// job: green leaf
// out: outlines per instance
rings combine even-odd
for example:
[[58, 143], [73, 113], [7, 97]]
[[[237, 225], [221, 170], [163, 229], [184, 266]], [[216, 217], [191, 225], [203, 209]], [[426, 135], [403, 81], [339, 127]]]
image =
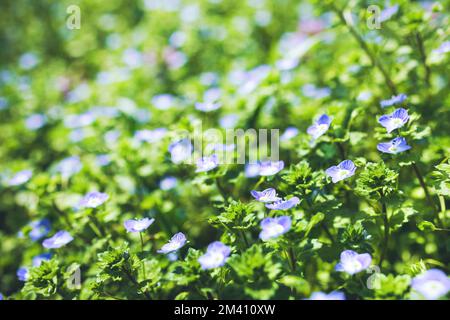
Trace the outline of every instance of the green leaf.
[[436, 230], [436, 229], [435, 225], [431, 222], [427, 221], [422, 221], [416, 226], [420, 229], [419, 230], [426, 232], [431, 232]]

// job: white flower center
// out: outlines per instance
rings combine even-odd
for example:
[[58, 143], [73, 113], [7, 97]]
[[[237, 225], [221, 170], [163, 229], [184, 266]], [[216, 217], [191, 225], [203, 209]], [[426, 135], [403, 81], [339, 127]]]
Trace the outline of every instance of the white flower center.
[[440, 296], [445, 292], [445, 288], [443, 284], [441, 282], [434, 280], [428, 280], [430, 281], [426, 281], [423, 285], [423, 292], [425, 295], [436, 296]]
[[358, 260], [354, 259], [345, 262], [344, 266], [344, 270], [349, 273], [352, 274], [356, 273], [360, 271], [362, 267], [362, 265]]
[[91, 206], [97, 206], [101, 204], [101, 201], [97, 198], [93, 198], [88, 200], [88, 205]]
[[318, 131], [320, 135], [321, 135], [327, 131], [328, 129], [328, 125], [326, 124], [321, 124], [319, 125], [318, 126]]
[[217, 265], [221, 263], [223, 261], [224, 257], [221, 253], [217, 252], [212, 252], [210, 258], [212, 260], [210, 260], [213, 265]]
[[401, 127], [403, 125], [403, 121], [401, 119], [397, 118], [393, 119], [392, 118], [392, 122], [395, 127]]
[[339, 170], [338, 175], [341, 179], [342, 178], [346, 177], [349, 173], [349, 171], [344, 169], [340, 169], [342, 170]]
[[273, 223], [266, 227], [267, 228], [266, 230], [270, 237], [276, 236], [280, 234], [284, 231], [283, 226], [277, 223]]
[[63, 244], [65, 243], [65, 239], [61, 237], [59, 237], [55, 239], [54, 244], [57, 245]]
[[394, 153], [397, 152], [398, 148], [396, 146], [392, 145], [393, 146], [389, 147], [389, 151], [394, 152]]

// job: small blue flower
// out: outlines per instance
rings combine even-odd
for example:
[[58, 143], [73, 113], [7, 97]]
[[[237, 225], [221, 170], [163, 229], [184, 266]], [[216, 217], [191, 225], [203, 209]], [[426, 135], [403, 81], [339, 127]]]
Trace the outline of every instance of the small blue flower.
[[77, 156], [73, 156], [64, 159], [60, 161], [56, 167], [57, 172], [61, 173], [62, 177], [67, 178], [68, 178], [82, 170], [83, 165], [80, 160], [81, 159]]
[[367, 101], [372, 97], [372, 93], [369, 91], [363, 91], [359, 93], [356, 99], [358, 100], [356, 101]]
[[133, 233], [137, 232], [141, 232], [147, 229], [155, 220], [155, 219], [144, 218], [139, 220], [135, 219], [126, 220], [124, 223], [124, 227], [126, 228], [127, 232], [131, 232]]
[[446, 274], [442, 271], [438, 269], [430, 269], [419, 275], [413, 278], [411, 284], [412, 289], [428, 300], [435, 300], [440, 298], [446, 295], [450, 290], [450, 280]]
[[219, 123], [221, 127], [225, 129], [229, 129], [234, 128], [237, 124], [239, 120], [239, 119], [238, 115], [234, 114], [228, 114], [219, 119]]
[[227, 259], [231, 252], [231, 248], [218, 241], [209, 244], [209, 245], [205, 254], [199, 257], [198, 261], [200, 264], [202, 269], [205, 270], [220, 267], [224, 265]]
[[96, 155], [96, 164], [101, 167], [106, 166], [111, 163], [111, 156], [107, 154]]
[[287, 216], [281, 216], [274, 218], [266, 218], [262, 220], [260, 224], [262, 229], [259, 235], [259, 237], [262, 241], [266, 241], [270, 239], [275, 238], [289, 231], [291, 227], [291, 218]]
[[105, 193], [94, 191], [95, 192], [90, 192], [83, 197], [80, 202], [80, 206], [84, 208], [95, 208], [101, 205], [109, 199], [109, 195]]
[[38, 57], [35, 53], [29, 52], [22, 54], [19, 59], [19, 64], [22, 69], [27, 70], [34, 68], [39, 62], [39, 58]]
[[327, 175], [332, 178], [332, 182], [335, 183], [350, 177], [354, 175], [356, 170], [356, 166], [354, 164], [351, 160], [345, 160], [336, 166], [333, 166], [327, 169], [326, 172]]
[[255, 163], [249, 163], [245, 165], [245, 176], [248, 178], [252, 178], [258, 176], [259, 174], [260, 169], [259, 164]]
[[195, 108], [200, 111], [207, 112], [215, 111], [221, 107], [221, 103], [217, 101], [219, 99], [221, 92], [221, 90], [217, 88], [210, 88], [212, 89], [208, 89], [204, 94], [204, 98], [203, 96], [204, 101], [195, 103]]
[[323, 115], [319, 117], [317, 121], [316, 121], [307, 129], [307, 133], [312, 136], [314, 140], [315, 140], [327, 132], [330, 126], [331, 122], [331, 118], [325, 114], [323, 114]]
[[305, 84], [302, 88], [303, 95], [306, 97], [311, 98], [320, 99], [328, 97], [331, 93], [331, 89], [327, 87], [319, 88], [317, 87], [313, 84]]
[[121, 132], [118, 130], [110, 130], [104, 134], [104, 139], [107, 144], [112, 144], [116, 143], [120, 136], [121, 136]]
[[166, 191], [172, 189], [176, 187], [178, 182], [177, 178], [176, 178], [172, 176], [168, 176], [161, 180], [159, 185], [161, 190]]
[[260, 163], [259, 164], [259, 175], [262, 176], [270, 176], [274, 175], [280, 171], [284, 168], [284, 162], [282, 161], [264, 161]]
[[173, 96], [169, 94], [158, 94], [160, 95], [155, 95], [152, 99], [152, 103], [157, 109], [162, 110], [166, 110], [170, 108], [171, 107], [176, 105], [176, 98]]
[[178, 260], [178, 256], [176, 252], [171, 252], [167, 254], [166, 257], [167, 257], [169, 261], [173, 262]]
[[195, 104], [195, 108], [200, 111], [205, 112], [209, 112], [214, 111], [220, 108], [221, 107], [221, 103], [219, 102], [206, 101], [204, 102], [196, 102]]
[[151, 130], [145, 129], [136, 131], [134, 137], [137, 141], [142, 142], [154, 143], [160, 141], [165, 137], [167, 133], [167, 129], [165, 128], [157, 128], [153, 130]]
[[8, 185], [11, 186], [18, 186], [23, 184], [27, 182], [31, 179], [32, 175], [32, 170], [23, 170], [19, 172], [18, 172], [8, 181]]
[[288, 127], [280, 137], [280, 141], [285, 141], [289, 140], [298, 135], [299, 131], [296, 127]]
[[51, 259], [52, 255], [51, 253], [45, 253], [38, 255], [34, 257], [33, 256], [32, 263], [33, 267], [39, 267], [42, 263], [43, 261], [47, 261]]
[[53, 236], [43, 241], [43, 243], [42, 243], [45, 248], [50, 249], [59, 248], [65, 245], [74, 240], [74, 239], [69, 232], [62, 230], [63, 231], [59, 231]]
[[443, 54], [449, 52], [450, 52], [450, 41], [445, 41], [447, 42], [443, 42], [438, 49], [433, 50], [434, 53], [439, 54]]
[[133, 48], [128, 48], [123, 51], [122, 61], [131, 69], [133, 69], [139, 67], [143, 64], [143, 56], [141, 52]]
[[403, 94], [400, 94], [396, 96], [392, 96], [391, 99], [383, 100], [380, 103], [381, 107], [386, 107], [394, 105], [401, 103], [407, 99], [407, 95]]
[[408, 145], [405, 138], [401, 137], [396, 137], [398, 138], [395, 138], [389, 142], [385, 143], [380, 143], [377, 145], [377, 149], [382, 152], [385, 153], [395, 154], [403, 152], [412, 148]]
[[217, 84], [219, 80], [219, 76], [217, 73], [213, 72], [205, 72], [200, 75], [200, 81], [203, 85], [208, 86], [212, 85]]
[[4, 298], [4, 297], [2, 293], [0, 293], [0, 301], [5, 299]]
[[26, 118], [25, 123], [26, 127], [32, 131], [37, 130], [44, 126], [47, 120], [46, 116], [42, 114], [33, 114]]
[[252, 189], [251, 194], [257, 201], [265, 203], [271, 202], [275, 202], [281, 200], [281, 198], [277, 197], [277, 193], [275, 189], [271, 188], [269, 188], [260, 192]]
[[398, 12], [399, 6], [398, 4], [388, 7], [382, 11], [381, 11], [379, 19], [379, 22], [383, 22], [390, 19], [393, 16]]
[[271, 204], [265, 204], [266, 208], [273, 210], [288, 210], [294, 207], [300, 203], [300, 199], [297, 197], [293, 197], [288, 200], [282, 200], [275, 202]]
[[221, 89], [216, 87], [214, 87], [205, 91], [203, 97], [204, 101], [218, 101], [222, 93]]
[[299, 62], [299, 58], [297, 57], [287, 57], [289, 58], [284, 58], [277, 61], [276, 62], [276, 67], [280, 70], [289, 70], [293, 69], [298, 66]]
[[160, 253], [164, 253], [164, 254], [175, 251], [179, 249], [185, 245], [187, 240], [185, 235], [181, 232], [178, 232], [173, 236], [169, 242], [164, 245], [161, 249], [156, 252]]
[[76, 128], [85, 127], [89, 126], [95, 122], [97, 118], [97, 116], [94, 112], [90, 111], [80, 114], [75, 114], [69, 115], [64, 118], [64, 123], [65, 127], [70, 128]]
[[328, 294], [323, 292], [313, 292], [310, 297], [309, 300], [345, 300], [345, 295], [343, 292], [337, 291], [333, 291]]
[[[239, 85], [238, 92], [241, 95], [246, 95], [250, 93], [255, 90], [258, 86], [269, 74], [271, 70], [271, 67], [267, 65], [261, 65], [256, 67], [251, 70], [242, 72], [243, 71], [238, 71], [239, 75], [236, 77], [240, 79], [233, 79], [234, 84]], [[238, 75], [235, 72], [234, 75]]]
[[189, 139], [183, 139], [172, 143], [169, 147], [169, 151], [171, 154], [171, 159], [173, 163], [178, 164], [190, 158], [191, 155], [193, 150], [193, 147]]
[[135, 120], [136, 121], [141, 124], [148, 123], [151, 118], [152, 114], [151, 113], [148, 109], [142, 108], [138, 108], [132, 111], [132, 116]]
[[346, 250], [341, 253], [340, 258], [340, 262], [335, 267], [335, 271], [345, 272], [351, 275], [358, 273], [368, 268], [371, 265], [372, 259], [369, 253], [358, 254], [357, 252], [350, 250]]
[[394, 130], [399, 128], [403, 126], [408, 122], [409, 118], [408, 112], [406, 109], [400, 108], [391, 113], [391, 114], [381, 116], [378, 120], [378, 121], [382, 126], [386, 128], [388, 133], [390, 133]]
[[41, 219], [43, 220], [33, 221], [28, 225], [31, 227], [31, 231], [29, 233], [30, 239], [33, 241], [37, 241], [44, 237], [50, 232], [51, 226], [50, 221], [47, 219]]
[[28, 280], [29, 276], [29, 272], [28, 268], [24, 267], [20, 267], [17, 271], [16, 274], [18, 278], [19, 281], [23, 281], [24, 282]]
[[117, 107], [101, 106], [93, 106], [95, 107], [91, 108], [91, 112], [97, 117], [110, 118], [117, 118], [120, 114], [120, 112], [118, 108]]
[[88, 137], [88, 131], [83, 128], [77, 128], [73, 130], [70, 133], [69, 137], [70, 141], [75, 143], [79, 142]]
[[199, 159], [198, 160], [196, 164], [197, 166], [197, 168], [195, 172], [206, 172], [211, 170], [217, 167], [219, 163], [218, 155], [214, 154], [210, 156], [206, 156]]

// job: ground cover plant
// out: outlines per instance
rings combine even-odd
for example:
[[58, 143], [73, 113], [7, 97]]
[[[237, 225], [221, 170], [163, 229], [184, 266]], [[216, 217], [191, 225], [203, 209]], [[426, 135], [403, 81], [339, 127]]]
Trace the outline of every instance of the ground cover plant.
[[[3, 0], [0, 27], [0, 299], [449, 299], [450, 229], [450, 43], [450, 1], [239, 0], [39, 1]], [[268, 149], [279, 158], [264, 158], [260, 136], [250, 134], [266, 130], [276, 142]], [[223, 140], [226, 134], [244, 131], [244, 139]], [[243, 156], [243, 146], [258, 159]]]

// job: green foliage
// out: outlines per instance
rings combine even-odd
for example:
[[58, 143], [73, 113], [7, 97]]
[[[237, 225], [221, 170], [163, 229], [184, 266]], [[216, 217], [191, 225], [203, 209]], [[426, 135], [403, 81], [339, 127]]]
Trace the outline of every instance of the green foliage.
[[255, 221], [256, 217], [253, 209], [251, 204], [246, 204], [239, 201], [234, 201], [226, 207], [224, 212], [217, 216], [210, 218], [209, 221], [212, 225], [218, 226], [222, 225], [228, 229], [239, 230], [245, 230], [250, 228], [255, 225]]
[[283, 181], [290, 187], [297, 191], [303, 196], [307, 196], [316, 188], [320, 188], [323, 175], [319, 172], [312, 169], [307, 161], [303, 160], [294, 166], [282, 176]]
[[450, 160], [447, 160], [447, 162], [437, 165], [436, 168], [437, 170], [433, 171], [434, 183], [434, 189], [435, 187], [437, 193], [442, 196], [450, 196]]
[[396, 194], [398, 173], [395, 171], [387, 167], [384, 162], [374, 163], [368, 162], [356, 181], [356, 187], [355, 191], [357, 194], [370, 200], [380, 200], [385, 201]]
[[254, 299], [270, 299], [275, 294], [278, 287], [277, 283], [275, 281], [281, 272], [281, 264], [273, 262], [273, 261], [270, 253], [264, 253], [262, 247], [258, 245], [254, 245], [239, 256], [231, 257], [228, 263], [237, 276], [236, 281], [248, 283], [245, 289], [245, 293]]
[[376, 299], [401, 299], [408, 291], [411, 279], [408, 275], [403, 275], [395, 276], [391, 274], [387, 275], [381, 274], [377, 274], [373, 281], [372, 285], [374, 289], [374, 294]]
[[[3, 0], [0, 22], [0, 161], [0, 293], [7, 299], [307, 299], [316, 293], [342, 292], [349, 299], [413, 299], [412, 279], [432, 268], [449, 273], [450, 191], [450, 52], [443, 47], [450, 33], [449, 0], [432, 3], [425, 1], [270, 0], [90, 1], [27, 1]], [[267, 153], [285, 162], [282, 171], [263, 177], [250, 166], [249, 145], [258, 144], [258, 161], [265, 156], [261, 139], [249, 133], [261, 129], [279, 129], [280, 143], [267, 143]], [[371, 265], [355, 274], [335, 270], [344, 249], [371, 255]], [[279, 200], [300, 199], [294, 207], [271, 210], [250, 192], [275, 188]], [[202, 173], [195, 156], [217, 154], [228, 148], [232, 160]], [[174, 143], [183, 137], [192, 140], [195, 157], [178, 162], [172, 154]], [[407, 110], [408, 120], [390, 133], [378, 120], [400, 108]], [[411, 148], [397, 154], [381, 152], [377, 146], [398, 137], [404, 137]], [[335, 184], [328, 169], [350, 159], [357, 169]], [[108, 194], [108, 200], [95, 208], [83, 208], [79, 201], [92, 190]], [[370, 4], [394, 11], [376, 28], [370, 27]], [[81, 8], [81, 29], [67, 28], [67, 6], [75, 4]], [[290, 219], [291, 226], [269, 224], [273, 237], [262, 241], [263, 219], [283, 217]], [[155, 219], [148, 228], [137, 233], [126, 231], [124, 221], [143, 218]], [[331, 122], [321, 136], [313, 139], [310, 128], [321, 115], [329, 115]], [[74, 238], [63, 246], [42, 244], [62, 229]], [[162, 250], [179, 231], [186, 235], [186, 242], [167, 254]], [[218, 240], [229, 248], [230, 256], [207, 253], [208, 245]], [[233, 128], [246, 133], [243, 141], [222, 139]], [[383, 108], [380, 102], [405, 93], [405, 100]], [[208, 269], [201, 262], [205, 255], [218, 265]], [[199, 102], [214, 110], [200, 110]], [[245, 141], [246, 155], [238, 148]]]
[[63, 275], [61, 271], [61, 267], [58, 260], [54, 258], [49, 261], [43, 262], [40, 267], [36, 267], [31, 269], [29, 278], [26, 284], [22, 290], [22, 292], [26, 295], [34, 296], [35, 298], [44, 297], [51, 297], [57, 295], [61, 290], [64, 283]]
[[363, 226], [360, 220], [354, 224], [350, 224], [344, 229], [340, 229], [339, 240], [346, 248], [354, 250], [358, 250], [359, 249], [368, 252], [373, 251], [370, 247], [370, 240], [371, 236]]

